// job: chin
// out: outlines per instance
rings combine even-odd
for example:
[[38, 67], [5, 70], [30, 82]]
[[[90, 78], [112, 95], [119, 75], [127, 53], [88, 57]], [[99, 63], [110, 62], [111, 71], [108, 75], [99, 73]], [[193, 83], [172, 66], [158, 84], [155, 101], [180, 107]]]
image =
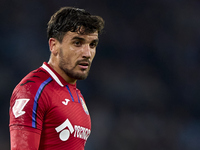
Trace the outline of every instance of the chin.
[[77, 80], [83, 80], [87, 78], [89, 73], [88, 71], [79, 73], [72, 72], [74, 73], [69, 73], [67, 74], [68, 76]]
[[81, 76], [76, 76], [76, 79], [79, 80], [85, 80], [86, 79], [88, 75], [79, 75]]
[[88, 73], [81, 74], [79, 75], [79, 79], [77, 80], [83, 80], [87, 78], [89, 73], [87, 72]]

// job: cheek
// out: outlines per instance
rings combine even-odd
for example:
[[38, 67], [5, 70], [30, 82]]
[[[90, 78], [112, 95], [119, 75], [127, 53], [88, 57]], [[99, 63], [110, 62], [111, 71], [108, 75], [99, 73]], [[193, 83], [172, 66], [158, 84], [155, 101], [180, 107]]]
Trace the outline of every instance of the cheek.
[[92, 60], [93, 60], [96, 54], [96, 50], [95, 50], [91, 52], [91, 56]]
[[69, 47], [69, 50], [67, 51], [64, 59], [69, 62], [74, 63], [76, 60], [79, 54], [79, 52], [75, 49], [73, 47]]

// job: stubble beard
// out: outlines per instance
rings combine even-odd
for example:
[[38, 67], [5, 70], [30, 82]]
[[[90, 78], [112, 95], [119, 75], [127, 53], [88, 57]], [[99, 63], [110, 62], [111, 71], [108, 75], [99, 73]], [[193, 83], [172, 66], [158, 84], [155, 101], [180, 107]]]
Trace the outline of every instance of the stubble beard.
[[89, 73], [90, 68], [90, 64], [87, 70], [82, 70], [82, 72], [87, 71], [84, 73], [79, 73], [74, 71], [78, 64], [78, 62], [76, 62], [75, 66], [71, 69], [66, 68], [71, 65], [70, 64], [69, 62], [65, 62], [65, 61], [62, 54], [62, 49], [60, 52], [60, 59], [59, 66], [65, 73], [65, 74], [71, 78], [78, 80], [82, 80], [86, 79]]

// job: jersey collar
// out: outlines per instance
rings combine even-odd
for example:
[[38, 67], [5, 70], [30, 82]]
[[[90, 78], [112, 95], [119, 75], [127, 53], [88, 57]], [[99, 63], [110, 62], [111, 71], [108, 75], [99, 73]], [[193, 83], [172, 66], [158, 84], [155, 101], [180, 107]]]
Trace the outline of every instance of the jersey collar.
[[[53, 71], [53, 67], [52, 69], [49, 64], [45, 62], [44, 62], [42, 66], [41, 67], [46, 70], [57, 83], [62, 87], [66, 86], [64, 85], [69, 85], [69, 83], [67, 83], [54, 69]], [[75, 85], [77, 84], [73, 85], [73, 86], [77, 86]]]

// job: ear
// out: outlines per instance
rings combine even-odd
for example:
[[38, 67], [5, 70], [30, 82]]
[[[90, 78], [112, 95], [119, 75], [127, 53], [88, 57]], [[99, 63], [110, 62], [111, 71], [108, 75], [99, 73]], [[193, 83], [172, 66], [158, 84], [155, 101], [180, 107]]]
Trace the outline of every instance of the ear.
[[48, 42], [49, 42], [49, 46], [50, 50], [53, 55], [57, 55], [58, 53], [58, 48], [59, 44], [58, 40], [57, 40], [54, 38], [50, 38]]

